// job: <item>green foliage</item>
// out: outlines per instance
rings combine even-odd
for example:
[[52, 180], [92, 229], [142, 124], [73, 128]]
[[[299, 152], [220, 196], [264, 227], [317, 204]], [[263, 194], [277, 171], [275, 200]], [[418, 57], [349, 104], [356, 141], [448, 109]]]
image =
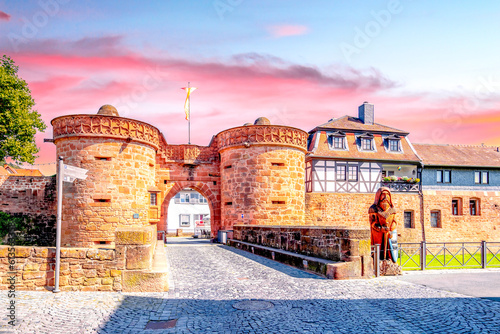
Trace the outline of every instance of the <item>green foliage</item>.
[[55, 229], [56, 217], [54, 216], [47, 217], [43, 216], [34, 216], [19, 214], [9, 214], [4, 212], [0, 212], [0, 243], [5, 245], [10, 244], [18, 246], [55, 246]]
[[15, 169], [19, 169], [23, 167], [22, 166], [15, 164], [11, 162], [7, 162], [5, 159], [1, 159], [0, 162], [0, 166], [8, 165], [9, 166]]
[[33, 163], [39, 150], [35, 142], [35, 135], [38, 130], [43, 132], [46, 127], [45, 123], [41, 120], [40, 114], [35, 110], [33, 110], [35, 103], [31, 95], [31, 92], [26, 82], [17, 75], [18, 68], [12, 59], [4, 55], [0, 61], [0, 161], [8, 157], [17, 162], [24, 162]]

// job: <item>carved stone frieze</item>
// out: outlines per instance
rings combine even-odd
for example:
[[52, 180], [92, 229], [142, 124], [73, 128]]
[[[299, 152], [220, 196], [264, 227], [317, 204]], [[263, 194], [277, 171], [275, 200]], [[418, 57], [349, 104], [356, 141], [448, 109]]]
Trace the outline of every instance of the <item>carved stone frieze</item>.
[[220, 150], [232, 146], [243, 146], [248, 147], [252, 144], [273, 144], [291, 146], [304, 150], [307, 148], [307, 139], [308, 135], [305, 131], [295, 128], [284, 126], [244, 126], [227, 130], [220, 133], [216, 137], [218, 149]]
[[162, 145], [161, 150], [161, 156], [167, 161], [186, 163], [211, 163], [217, 161], [217, 154], [213, 147], [208, 147], [193, 145]]
[[131, 141], [137, 141], [151, 145], [157, 150], [160, 146], [160, 139], [161, 135], [158, 129], [146, 123], [136, 120], [119, 117], [100, 115], [72, 115], [55, 118], [51, 123], [53, 128], [54, 139], [66, 137], [77, 136], [108, 137], [124, 139]]

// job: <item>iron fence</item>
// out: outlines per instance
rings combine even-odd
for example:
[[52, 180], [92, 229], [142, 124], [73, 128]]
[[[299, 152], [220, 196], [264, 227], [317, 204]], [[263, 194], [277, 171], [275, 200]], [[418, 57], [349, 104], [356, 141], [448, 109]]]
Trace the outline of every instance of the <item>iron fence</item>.
[[475, 268], [500, 267], [500, 242], [489, 242], [484, 241], [480, 242], [454, 242], [432, 243], [423, 242], [419, 243], [399, 243], [398, 256], [398, 263], [403, 269], [410, 270], [414, 269], [418, 270], [422, 270], [438, 268]]
[[[500, 267], [500, 242], [483, 242], [454, 242], [432, 243], [423, 242], [417, 243], [398, 243], [398, 264], [405, 270], [419, 270], [449, 268], [485, 268]], [[371, 250], [373, 259], [374, 275], [379, 278], [380, 272], [380, 245], [372, 245]]]
[[377, 278], [378, 277], [380, 276], [380, 245], [378, 244], [376, 244], [371, 246], [371, 254], [373, 258], [373, 262], [374, 274]]

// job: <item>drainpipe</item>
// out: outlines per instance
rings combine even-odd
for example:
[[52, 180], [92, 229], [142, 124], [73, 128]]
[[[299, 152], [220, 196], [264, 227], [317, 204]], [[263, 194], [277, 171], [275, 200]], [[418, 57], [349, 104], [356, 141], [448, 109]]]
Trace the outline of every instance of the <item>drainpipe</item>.
[[424, 165], [425, 164], [421, 163], [422, 164], [420, 176], [421, 176], [419, 188], [419, 194], [421, 201], [421, 211], [420, 218], [422, 230], [422, 241], [426, 242], [425, 231], [425, 212], [424, 199], [422, 187], [423, 177], [423, 173]]

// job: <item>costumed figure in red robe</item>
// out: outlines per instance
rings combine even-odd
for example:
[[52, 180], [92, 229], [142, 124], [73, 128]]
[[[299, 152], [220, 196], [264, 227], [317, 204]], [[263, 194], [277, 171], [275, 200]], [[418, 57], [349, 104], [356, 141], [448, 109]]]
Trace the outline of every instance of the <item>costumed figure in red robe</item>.
[[396, 229], [397, 223], [395, 219], [396, 211], [393, 206], [391, 193], [389, 189], [385, 187], [381, 187], [377, 191], [374, 204], [369, 209], [369, 216], [371, 228], [371, 245], [380, 244], [380, 258], [383, 260], [389, 259], [396, 263], [397, 259], [397, 234]]

